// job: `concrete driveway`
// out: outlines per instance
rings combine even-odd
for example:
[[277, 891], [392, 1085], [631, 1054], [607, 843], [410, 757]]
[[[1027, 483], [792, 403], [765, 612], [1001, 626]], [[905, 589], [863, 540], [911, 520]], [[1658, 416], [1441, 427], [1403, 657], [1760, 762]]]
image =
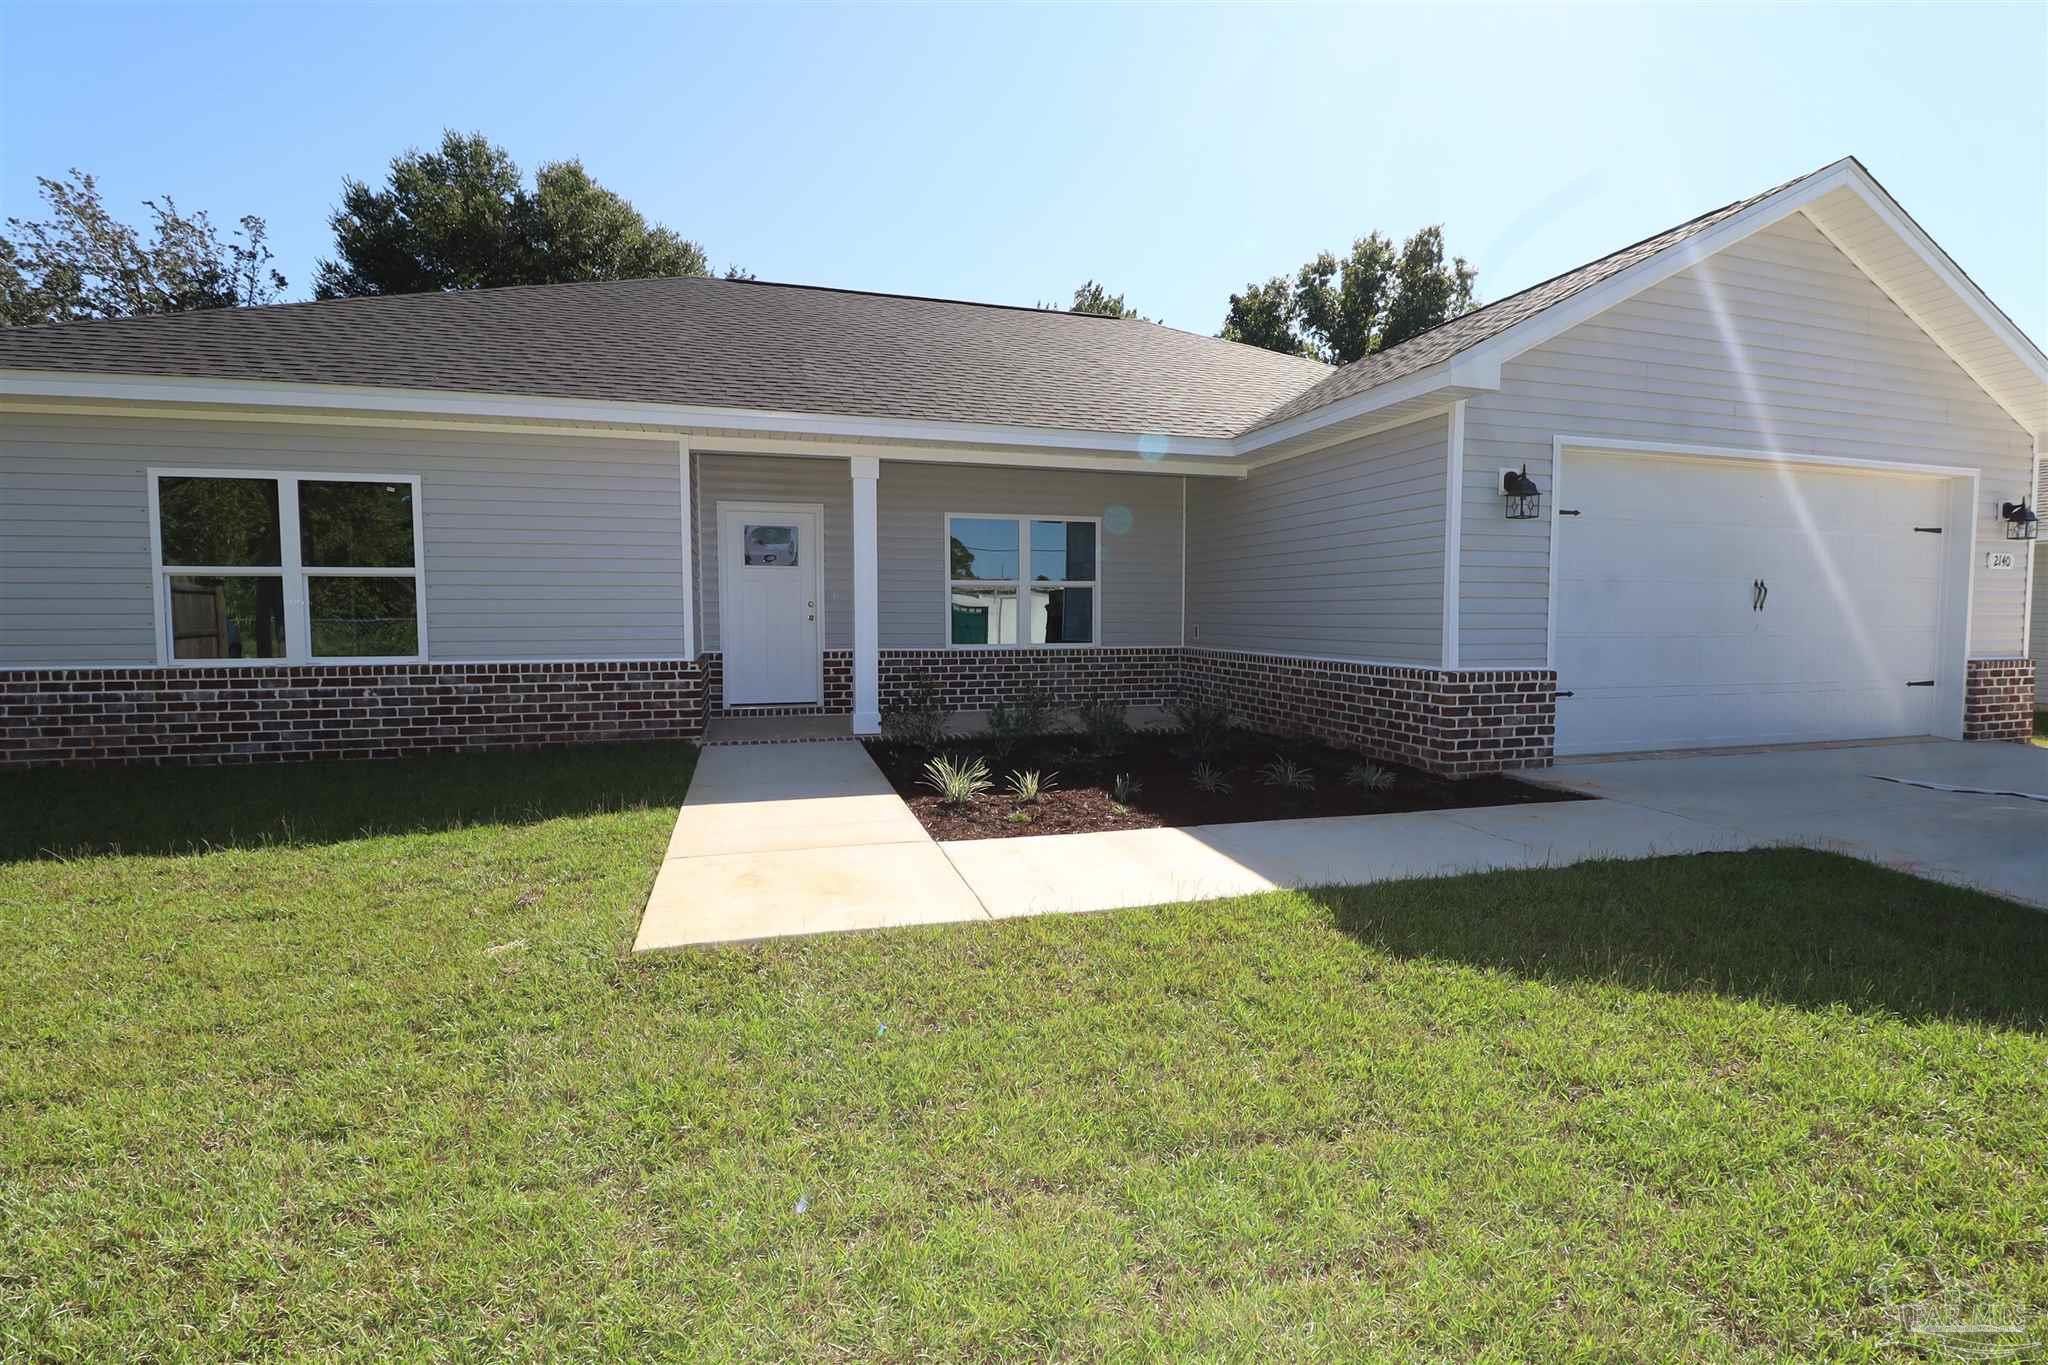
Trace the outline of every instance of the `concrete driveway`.
[[[2019, 744], [1917, 741], [1831, 748], [1600, 761], [1567, 761], [1532, 777], [1544, 783], [1676, 816], [1733, 832], [1755, 842], [1795, 844], [1841, 852], [1938, 880], [1974, 886], [2029, 904], [2048, 907], [2048, 749]], [[1906, 783], [2031, 794], [2044, 799], [1941, 791]]]

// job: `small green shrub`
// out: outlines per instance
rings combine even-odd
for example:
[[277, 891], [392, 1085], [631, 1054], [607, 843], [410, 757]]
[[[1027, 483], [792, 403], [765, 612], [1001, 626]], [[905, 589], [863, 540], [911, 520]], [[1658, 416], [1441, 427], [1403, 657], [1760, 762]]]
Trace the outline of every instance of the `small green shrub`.
[[1103, 699], [1084, 703], [1076, 710], [1081, 730], [1092, 750], [1098, 754], [1108, 754], [1117, 752], [1131, 733], [1126, 704], [1114, 700]]
[[1284, 756], [1277, 756], [1260, 769], [1260, 781], [1264, 785], [1300, 791], [1312, 791], [1315, 787], [1314, 771]]
[[903, 705], [884, 710], [881, 719], [882, 736], [886, 740], [928, 750], [936, 748], [944, 742], [950, 713], [944, 704], [942, 686], [930, 674], [920, 674], [912, 681], [908, 697]]
[[1124, 772], [1115, 776], [1112, 787], [1113, 802], [1120, 806], [1126, 805], [1142, 791], [1142, 783], [1133, 775]]
[[934, 756], [925, 766], [922, 783], [938, 793], [945, 804], [957, 806], [967, 804], [975, 797], [990, 791], [993, 785], [986, 762], [981, 757], [942, 755]]
[[1397, 777], [1393, 771], [1369, 762], [1353, 764], [1343, 775], [1346, 783], [1367, 792], [1383, 792], [1393, 788]]
[[1177, 699], [1168, 706], [1168, 713], [1172, 726], [1182, 734], [1184, 750], [1198, 757], [1206, 757], [1220, 751], [1228, 741], [1232, 721], [1229, 708], [1222, 703], [1188, 697]]
[[1036, 817], [1035, 813], [1029, 810], [1018, 809], [1011, 812], [1003, 818], [1009, 823], [1021, 826], [1031, 824]]
[[1205, 762], [1196, 764], [1190, 779], [1196, 788], [1210, 795], [1225, 795], [1230, 793], [1234, 788], [1222, 771], [1210, 764]]
[[1053, 707], [1051, 695], [1043, 689], [1032, 687], [1023, 690], [1014, 698], [1001, 699], [989, 711], [987, 721], [989, 738], [998, 746], [1007, 750], [1021, 740], [1045, 734], [1051, 729]]
[[1041, 799], [1042, 795], [1055, 789], [1057, 773], [1042, 773], [1036, 770], [1018, 770], [1008, 776], [1007, 787], [1008, 793], [1018, 801], [1035, 804]]

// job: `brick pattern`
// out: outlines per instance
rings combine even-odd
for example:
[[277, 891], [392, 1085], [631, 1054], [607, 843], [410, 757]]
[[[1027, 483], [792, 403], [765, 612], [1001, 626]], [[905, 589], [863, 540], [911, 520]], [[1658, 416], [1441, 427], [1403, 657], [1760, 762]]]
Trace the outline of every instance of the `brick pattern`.
[[433, 752], [520, 749], [631, 740], [680, 739], [701, 736], [704, 718], [701, 673], [686, 660], [613, 663], [505, 663], [458, 665], [279, 666], [44, 670], [0, 675], [0, 768], [47, 766], [222, 764], [331, 758], [382, 758]]
[[1083, 647], [970, 650], [882, 650], [878, 662], [880, 705], [884, 712], [905, 702], [922, 676], [939, 681], [947, 708], [955, 710], [982, 710], [1033, 685], [1047, 692], [1061, 706], [1114, 696], [1131, 705], [1162, 706], [1179, 691], [1181, 650], [1177, 647]]
[[765, 717], [851, 714], [852, 708], [852, 654], [850, 650], [825, 650], [822, 655], [822, 704], [726, 706], [723, 701], [722, 653], [712, 652], [701, 655], [697, 661], [704, 673], [707, 714], [713, 716], [744, 716]]
[[1228, 705], [1242, 723], [1267, 733], [1307, 735], [1337, 746], [1459, 778], [1517, 768], [1549, 766], [1555, 731], [1556, 674], [1543, 670], [1448, 672], [1439, 669], [1330, 661], [1287, 656], [1191, 649], [1184, 651], [1183, 684], [1187, 693]]
[[2032, 734], [2032, 717], [2035, 704], [2035, 661], [2025, 658], [1975, 659], [1966, 661], [1964, 737], [1970, 740], [2026, 741]]
[[1494, 670], [1438, 673], [1435, 681], [1436, 719], [1432, 771], [1459, 778], [1519, 768], [1546, 767], [1552, 763], [1555, 735], [1557, 682], [1555, 673], [1547, 670]]
[[[722, 707], [720, 655], [687, 662], [48, 670], [0, 676], [0, 766], [209, 763], [391, 757], [407, 754], [701, 736], [706, 715], [848, 714], [852, 703], [851, 654], [842, 650], [825, 654], [825, 702], [805, 707]], [[1029, 686], [1044, 688], [1061, 705], [1112, 697], [1133, 705], [1162, 705], [1188, 692], [1223, 700], [1247, 726], [1272, 733], [1303, 733], [1362, 752], [1458, 777], [1549, 763], [1554, 724], [1554, 675], [1543, 672], [1462, 673], [1207, 650], [1107, 647], [992, 651], [890, 650], [880, 658], [881, 704], [901, 705], [920, 676], [937, 677], [950, 710], [981, 710]]]

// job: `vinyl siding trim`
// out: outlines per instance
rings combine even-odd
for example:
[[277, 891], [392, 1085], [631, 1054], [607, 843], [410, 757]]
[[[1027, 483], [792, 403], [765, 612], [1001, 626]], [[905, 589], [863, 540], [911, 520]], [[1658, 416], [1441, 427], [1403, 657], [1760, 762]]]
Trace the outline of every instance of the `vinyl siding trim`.
[[[1500, 390], [1468, 399], [1460, 625], [1460, 661], [1472, 666], [1538, 667], [1550, 657], [1551, 521], [1507, 522], [1502, 516], [1492, 471], [1525, 464], [1555, 508], [1560, 502], [1553, 463], [1559, 440], [1609, 449], [1635, 446], [1692, 452], [1765, 451], [1875, 468], [1976, 472], [1983, 489], [1961, 534], [1983, 550], [2001, 534], [1988, 503], [1998, 487], [2019, 488], [2032, 468], [2034, 441], [1975, 381], [1802, 215], [1795, 214], [1507, 363]], [[2024, 639], [2021, 575], [1986, 572], [1974, 576], [1970, 656], [2012, 655]]]

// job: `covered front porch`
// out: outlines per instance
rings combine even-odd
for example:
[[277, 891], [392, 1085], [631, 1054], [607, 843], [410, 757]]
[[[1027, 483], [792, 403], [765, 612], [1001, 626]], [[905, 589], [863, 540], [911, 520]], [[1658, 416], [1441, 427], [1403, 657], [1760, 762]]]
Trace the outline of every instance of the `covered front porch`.
[[878, 734], [883, 710], [917, 687], [938, 686], [950, 711], [982, 712], [1019, 688], [1041, 688], [1063, 705], [1109, 695], [1136, 706], [1161, 706], [1175, 694], [1185, 627], [1186, 482], [1240, 474], [1221, 462], [1054, 453], [1008, 464], [941, 448], [854, 450], [739, 438], [694, 440], [685, 454], [691, 647], [704, 670], [710, 739], [746, 731], [720, 722], [843, 717], [850, 734]]

